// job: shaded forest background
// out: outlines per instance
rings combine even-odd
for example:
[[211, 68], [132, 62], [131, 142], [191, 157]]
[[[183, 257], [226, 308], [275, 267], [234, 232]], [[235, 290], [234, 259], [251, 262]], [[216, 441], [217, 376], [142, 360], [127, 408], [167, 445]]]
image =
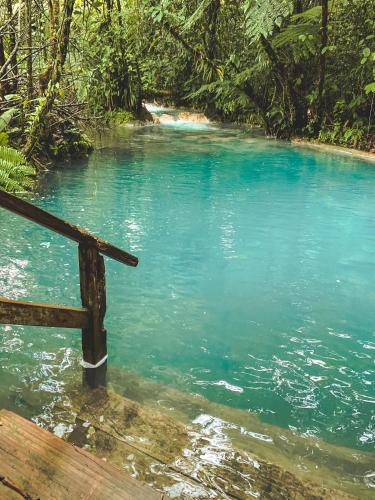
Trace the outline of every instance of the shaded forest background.
[[85, 132], [107, 123], [148, 118], [142, 103], [151, 101], [201, 110], [214, 120], [244, 123], [263, 127], [268, 135], [287, 139], [298, 136], [370, 151], [375, 149], [374, 111], [375, 79], [375, 0], [20, 0], [1, 0], [0, 9], [0, 186], [14, 191], [29, 183], [30, 175], [47, 163], [88, 152], [92, 145]]

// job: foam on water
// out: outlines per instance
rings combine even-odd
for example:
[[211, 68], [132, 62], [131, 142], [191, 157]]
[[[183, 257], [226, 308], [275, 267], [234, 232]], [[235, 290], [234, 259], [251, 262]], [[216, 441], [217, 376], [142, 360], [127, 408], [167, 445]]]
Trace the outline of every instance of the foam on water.
[[211, 130], [215, 130], [213, 126], [205, 123], [193, 122], [188, 120], [176, 119], [165, 119], [161, 120], [160, 124], [161, 126], [170, 127], [183, 130], [200, 131]]
[[145, 103], [145, 106], [147, 110], [151, 113], [159, 114], [166, 113], [173, 111], [173, 108], [170, 108], [163, 106], [158, 105], [154, 103]]

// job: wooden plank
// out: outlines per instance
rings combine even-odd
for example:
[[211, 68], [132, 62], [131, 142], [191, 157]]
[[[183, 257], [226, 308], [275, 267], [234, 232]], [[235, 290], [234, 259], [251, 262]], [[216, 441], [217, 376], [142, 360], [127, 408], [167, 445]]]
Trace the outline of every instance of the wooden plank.
[[82, 340], [83, 360], [93, 365], [97, 364], [107, 355], [106, 334], [103, 323], [106, 310], [105, 285], [105, 276], [104, 259], [99, 254], [97, 249], [83, 244], [79, 244], [79, 255], [80, 285], [82, 304], [89, 312], [89, 323], [87, 327], [82, 330]]
[[76, 328], [86, 328], [89, 323], [89, 313], [86, 308], [70, 307], [58, 305], [52, 305], [30, 302], [18, 301], [10, 299], [0, 298], [0, 323], [7, 324], [53, 327]]
[[100, 459], [81, 449], [67, 443], [43, 429], [11, 412], [3, 410], [0, 413], [0, 483], [3, 487], [0, 493], [7, 488], [1, 478], [5, 479], [13, 488], [8, 488], [10, 495], [3, 498], [14, 498], [15, 488], [22, 492], [23, 498], [43, 499], [54, 500], [79, 499], [102, 500], [106, 499], [117, 500], [164, 500], [165, 496]]
[[113, 259], [133, 267], [137, 266], [138, 262], [138, 258], [112, 245], [108, 242], [95, 236], [88, 232], [53, 215], [48, 212], [37, 207], [23, 200], [0, 189], [0, 206], [9, 210], [19, 215], [77, 242], [96, 247], [101, 253]]

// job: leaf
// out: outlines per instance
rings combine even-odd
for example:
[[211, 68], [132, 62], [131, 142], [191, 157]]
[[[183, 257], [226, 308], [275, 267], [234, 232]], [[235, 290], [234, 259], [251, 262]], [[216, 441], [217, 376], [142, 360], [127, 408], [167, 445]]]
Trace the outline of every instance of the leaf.
[[28, 164], [23, 154], [13, 148], [5, 146], [0, 146], [0, 187], [9, 191], [22, 191], [32, 186], [32, 182], [31, 178], [35, 173], [35, 169]]
[[16, 94], [8, 94], [4, 96], [4, 99], [7, 101], [22, 99], [20, 98], [22, 97]]
[[365, 86], [364, 91], [365, 89], [366, 94], [373, 93], [375, 93], [375, 82], [373, 82]]
[[266, 38], [273, 33], [275, 26], [281, 27], [283, 19], [291, 15], [293, 11], [293, 0], [246, 0], [243, 7], [245, 16], [245, 24], [248, 37], [253, 40], [258, 40], [263, 34]]
[[191, 28], [203, 15], [208, 6], [212, 3], [213, 0], [202, 0], [199, 5], [197, 9], [194, 12], [187, 20], [184, 25], [183, 28], [182, 32], [185, 32]]
[[6, 111], [0, 115], [0, 132], [4, 131], [9, 124], [12, 118], [15, 114], [17, 110], [16, 108], [10, 108], [10, 109]]
[[370, 56], [371, 52], [369, 48], [367, 47], [363, 49], [363, 55], [366, 59], [367, 58]]

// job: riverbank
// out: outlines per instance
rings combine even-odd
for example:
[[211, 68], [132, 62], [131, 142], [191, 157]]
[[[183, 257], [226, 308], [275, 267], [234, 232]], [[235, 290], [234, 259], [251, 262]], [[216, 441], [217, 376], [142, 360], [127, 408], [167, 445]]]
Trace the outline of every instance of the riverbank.
[[[161, 108], [160, 116], [154, 113], [150, 113], [154, 121], [142, 121], [133, 119], [120, 122], [114, 123], [115, 127], [135, 128], [156, 125], [179, 126], [186, 124], [194, 124], [205, 127], [214, 126], [227, 127], [233, 129], [233, 127], [240, 127], [246, 130], [256, 132], [257, 137], [261, 132], [261, 128], [248, 127], [244, 125], [240, 125], [233, 123], [223, 123], [211, 121], [202, 113], [192, 111], [182, 110], [175, 108]], [[366, 161], [375, 163], [375, 153], [331, 144], [327, 144], [305, 138], [294, 138], [289, 142], [294, 146], [300, 146], [317, 150], [322, 152], [333, 153]]]
[[[154, 125], [164, 124], [169, 126], [187, 123], [192, 123], [204, 126], [219, 126], [225, 128], [225, 126], [232, 128], [237, 126], [251, 131], [256, 131], [258, 136], [262, 129], [260, 128], [249, 127], [244, 124], [224, 123], [212, 121], [203, 113], [183, 108], [177, 108], [165, 106], [160, 106], [150, 103], [146, 103], [145, 106], [153, 120]], [[326, 144], [313, 139], [295, 137], [290, 141], [292, 145], [312, 148], [323, 152], [334, 153], [360, 159], [366, 161], [375, 162], [375, 153], [336, 145]], [[145, 123], [135, 123], [140, 126], [145, 125]], [[135, 126], [130, 123], [129, 126]]]
[[344, 147], [335, 145], [330, 145], [315, 141], [311, 140], [295, 138], [291, 142], [292, 145], [305, 147], [313, 149], [324, 152], [332, 153], [336, 153], [342, 155], [367, 161], [375, 163], [375, 153], [354, 149]]

